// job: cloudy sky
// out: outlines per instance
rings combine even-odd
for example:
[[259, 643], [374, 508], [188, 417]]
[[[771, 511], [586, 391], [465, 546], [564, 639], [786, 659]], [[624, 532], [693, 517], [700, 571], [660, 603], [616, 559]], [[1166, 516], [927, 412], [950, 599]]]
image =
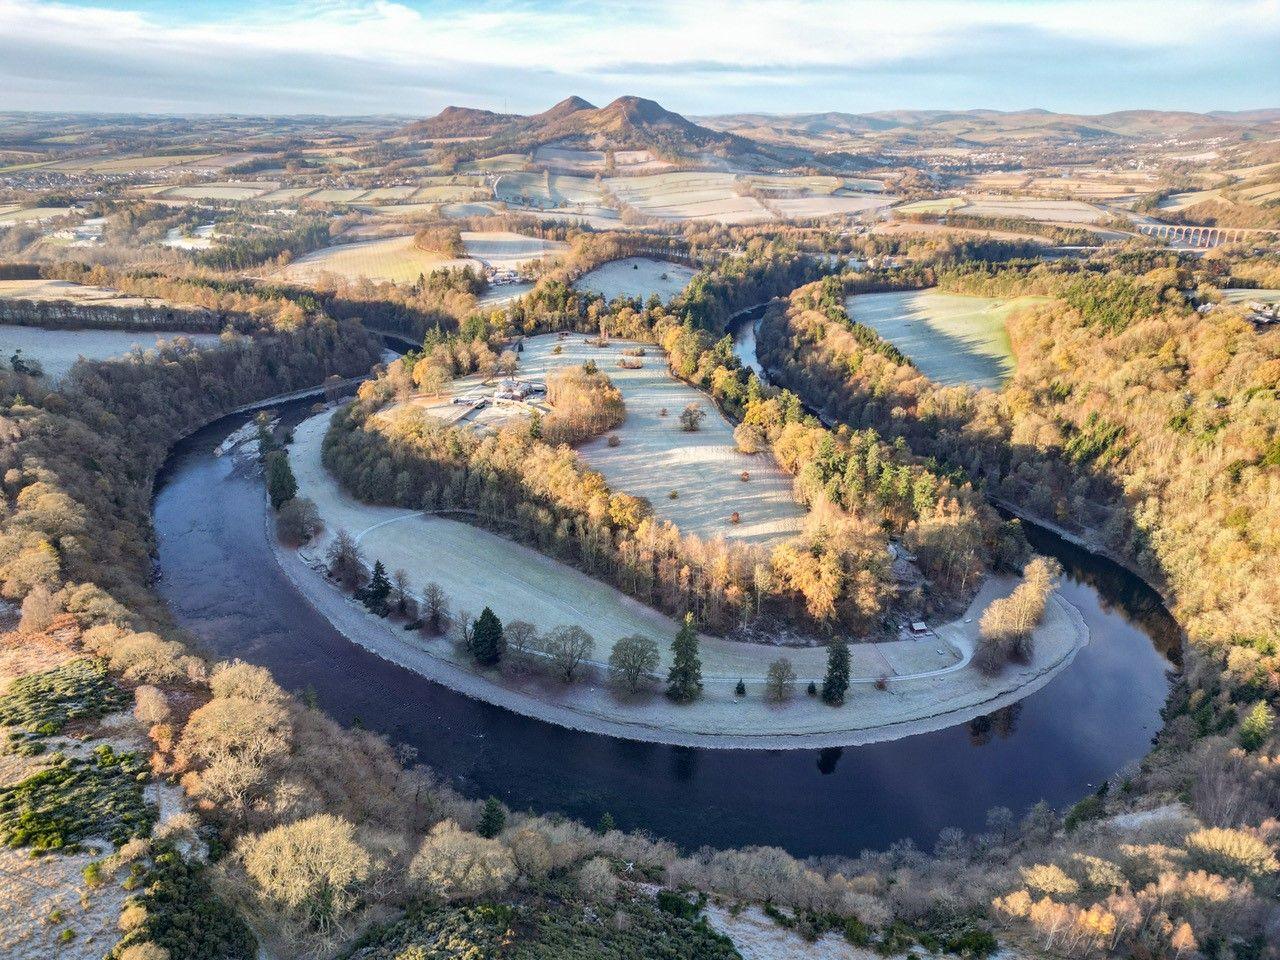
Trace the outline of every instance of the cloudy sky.
[[54, 110], [424, 115], [451, 103], [532, 113], [572, 93], [601, 104], [623, 93], [652, 97], [681, 112], [872, 110], [899, 108], [1042, 108], [1089, 113], [1131, 108], [1207, 110], [1280, 107], [1280, 0], [598, 0], [549, 3], [538, 0], [316, 0], [278, 3], [244, 0], [0, 0], [0, 109]]

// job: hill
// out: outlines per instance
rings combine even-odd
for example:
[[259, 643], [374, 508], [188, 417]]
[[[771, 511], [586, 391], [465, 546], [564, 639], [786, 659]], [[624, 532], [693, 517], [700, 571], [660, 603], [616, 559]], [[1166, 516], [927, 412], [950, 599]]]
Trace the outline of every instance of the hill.
[[487, 137], [503, 129], [515, 121], [521, 119], [520, 115], [503, 114], [481, 109], [453, 106], [447, 106], [436, 116], [412, 123], [399, 131], [399, 135], [419, 140], [449, 139], [463, 137]]
[[706, 128], [645, 98], [622, 96], [599, 109], [581, 97], [570, 96], [544, 112], [528, 116], [498, 114], [488, 111], [449, 107], [436, 117], [414, 123], [400, 130], [398, 135], [420, 140], [466, 137], [482, 138], [453, 148], [454, 155], [481, 156], [513, 151], [527, 151], [549, 143], [593, 149], [648, 149], [668, 157], [691, 157], [705, 152], [747, 153], [757, 148], [736, 135]]
[[697, 118], [704, 127], [766, 143], [813, 148], [838, 148], [983, 147], [998, 143], [1047, 146], [1093, 141], [1151, 142], [1173, 138], [1197, 140], [1220, 137], [1236, 139], [1260, 128], [1276, 132], [1277, 110], [1206, 113], [1141, 110], [1120, 111], [1101, 115], [1060, 114], [1038, 109], [1018, 111], [974, 110], [902, 110], [857, 114], [835, 112], [776, 115], [749, 113]]

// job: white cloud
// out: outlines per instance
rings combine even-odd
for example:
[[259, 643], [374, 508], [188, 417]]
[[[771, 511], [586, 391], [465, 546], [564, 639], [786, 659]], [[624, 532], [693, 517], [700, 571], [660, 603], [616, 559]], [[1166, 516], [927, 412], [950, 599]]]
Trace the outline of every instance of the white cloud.
[[[1179, 78], [1219, 71], [1217, 85], [1200, 88], [1198, 96], [1242, 96], [1247, 63], [1267, 64], [1280, 34], [1280, 0], [1033, 0], [1019, 3], [1006, 0], [608, 0], [544, 6], [529, 2], [427, 3], [420, 7], [385, 0], [259, 6], [220, 15], [215, 5], [193, 13], [179, 4], [173, 17], [70, 3], [0, 0], [0, 106], [108, 109], [115, 99], [121, 109], [219, 109], [419, 112], [451, 98], [531, 109], [570, 92], [681, 92], [688, 109], [749, 108], [752, 90], [769, 99], [785, 88], [822, 103], [796, 102], [793, 109], [829, 105], [843, 93], [875, 105], [941, 105], [937, 93], [970, 89], [1058, 104], [1067, 92], [1052, 87], [1077, 70], [1086, 89], [1100, 73], [1121, 83], [1112, 93], [1119, 101], [1179, 93]], [[874, 85], [886, 75], [907, 83], [896, 101]], [[1157, 81], [1165, 75], [1175, 87], [1160, 91]], [[833, 105], [858, 110], [858, 101]]]

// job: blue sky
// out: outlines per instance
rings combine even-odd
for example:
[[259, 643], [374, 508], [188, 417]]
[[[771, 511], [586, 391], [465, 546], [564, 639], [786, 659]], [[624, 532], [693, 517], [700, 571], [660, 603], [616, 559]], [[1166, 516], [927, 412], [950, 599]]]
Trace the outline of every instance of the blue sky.
[[1135, 108], [1205, 110], [1280, 107], [1280, 0], [596, 0], [592, 2], [377, 0], [318, 0], [309, 3], [149, 0], [0, 0], [0, 109], [426, 115], [451, 103], [532, 113], [572, 93], [601, 104], [621, 94], [645, 95], [684, 113], [868, 111], [899, 108], [1030, 108], [1086, 113]]

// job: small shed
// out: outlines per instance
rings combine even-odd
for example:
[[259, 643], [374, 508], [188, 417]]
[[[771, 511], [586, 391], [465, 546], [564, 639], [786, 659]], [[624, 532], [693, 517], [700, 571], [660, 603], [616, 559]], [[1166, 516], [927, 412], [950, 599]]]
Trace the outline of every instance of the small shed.
[[922, 636], [930, 633], [928, 626], [922, 621], [913, 621], [910, 625], [909, 629], [913, 636]]

